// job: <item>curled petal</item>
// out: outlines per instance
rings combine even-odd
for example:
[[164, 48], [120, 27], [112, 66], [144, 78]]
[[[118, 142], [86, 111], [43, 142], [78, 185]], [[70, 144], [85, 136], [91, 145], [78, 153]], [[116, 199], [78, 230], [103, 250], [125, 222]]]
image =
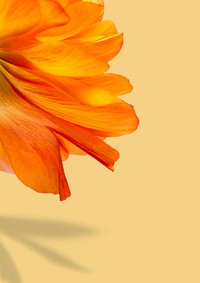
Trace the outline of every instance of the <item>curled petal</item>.
[[121, 49], [123, 44], [123, 34], [117, 34], [101, 40], [99, 41], [89, 43], [82, 46], [86, 51], [87, 49], [88, 54], [104, 62], [107, 62], [114, 58], [117, 55]]
[[46, 31], [44, 31], [38, 34], [37, 37], [40, 41], [45, 42], [59, 41], [73, 36], [79, 33], [83, 30], [85, 29], [92, 24], [102, 19], [104, 8], [103, 10], [103, 5], [99, 5], [92, 3], [75, 1], [74, 3], [70, 4], [66, 7], [66, 12], [70, 20], [69, 20], [68, 24], [58, 28], [52, 28]]

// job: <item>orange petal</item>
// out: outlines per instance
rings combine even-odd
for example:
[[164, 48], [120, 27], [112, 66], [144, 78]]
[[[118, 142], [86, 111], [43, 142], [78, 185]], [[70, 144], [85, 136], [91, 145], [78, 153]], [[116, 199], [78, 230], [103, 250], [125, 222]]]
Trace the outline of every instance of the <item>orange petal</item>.
[[104, 1], [103, 3], [103, 0], [81, 0], [84, 2], [89, 2], [97, 4], [103, 5]]
[[[62, 119], [81, 126], [99, 131], [97, 134], [101, 135], [103, 131], [103, 137], [105, 133], [109, 136], [122, 135], [131, 132], [137, 128], [138, 124], [138, 119], [136, 115], [132, 106], [120, 100], [118, 103], [118, 98], [112, 97], [117, 100], [117, 103], [112, 103], [104, 104], [100, 106], [81, 105], [75, 102], [77, 101], [71, 101], [61, 93], [57, 92], [55, 94], [54, 90], [47, 87], [34, 84], [27, 83], [17, 79], [13, 77], [4, 70], [7, 77], [18, 90], [32, 103], [45, 110]], [[87, 87], [86, 89], [85, 94], [87, 98]]]
[[59, 119], [52, 115], [46, 112], [42, 112], [44, 116], [48, 118], [48, 120], [52, 122], [48, 127], [52, 128], [55, 133], [58, 134], [79, 148], [83, 151], [91, 156], [97, 160], [109, 169], [114, 171], [114, 163], [118, 160], [119, 156], [119, 152], [101, 140], [105, 138], [97, 137], [88, 130], [66, 121]]
[[[98, 106], [101, 105], [113, 103], [122, 102], [120, 99], [116, 99], [113, 95], [116, 96], [131, 92], [132, 88], [133, 88], [128, 79], [120, 75], [114, 74], [105, 74], [95, 77], [91, 77], [80, 79], [74, 79], [62, 77], [54, 77], [53, 83], [50, 78], [49, 79], [49, 83], [51, 81], [51, 85], [56, 88], [56, 96], [59, 92], [59, 98], [61, 94], [60, 92], [63, 92], [62, 96], [71, 101], [75, 101], [86, 104]], [[44, 80], [23, 69], [5, 62], [2, 62], [2, 64], [7, 71], [7, 75], [14, 85], [18, 84], [20, 87], [25, 89], [30, 88], [34, 88], [37, 93], [43, 93], [44, 88], [43, 86], [48, 84]], [[44, 94], [48, 92], [48, 97], [53, 91], [55, 95], [55, 88], [47, 88]], [[16, 79], [13, 78], [9, 76], [8, 72], [11, 73]], [[26, 82], [31, 83], [29, 87]], [[21, 79], [17, 81], [17, 79]]]
[[9, 173], [13, 173], [13, 172], [10, 162], [6, 153], [0, 141], [0, 171], [3, 171]]
[[138, 119], [136, 115], [132, 106], [124, 102], [120, 103], [115, 103], [99, 106], [82, 105], [74, 102], [67, 101], [63, 96], [56, 94], [52, 92], [48, 92], [48, 89], [40, 87], [43, 90], [41, 90], [33, 85], [23, 83], [23, 87], [17, 86], [21, 93], [32, 103], [43, 109], [48, 112], [62, 119], [81, 126], [99, 131], [100, 136], [102, 131], [104, 134], [107, 133], [107, 136], [116, 136], [125, 134], [131, 132], [137, 128], [138, 124]]
[[[0, 126], [0, 131], [1, 135], [0, 139], [8, 156], [14, 172], [21, 181], [26, 185], [38, 192], [47, 193], [60, 194], [61, 200], [65, 199], [70, 196], [69, 188], [66, 180], [61, 162], [61, 159], [57, 141], [51, 132], [43, 127], [39, 126], [35, 121], [29, 121], [25, 119], [21, 120], [17, 117], [13, 117], [16, 122], [10, 121], [10, 125], [8, 125], [8, 120], [6, 126]], [[34, 130], [37, 126], [37, 132]]]
[[44, 30], [46, 30], [53, 27], [57, 27], [66, 24], [69, 20], [69, 19], [65, 11], [59, 3], [58, 3], [53, 0], [43, 0], [38, 2], [38, 9], [40, 9], [40, 20], [37, 21], [37, 24], [33, 25], [33, 28], [31, 28], [24, 33], [19, 35], [13, 34], [10, 36], [3, 39], [0, 44], [3, 49], [6, 50], [21, 50], [29, 48], [39, 43], [37, 39], [35, 39], [35, 34]]
[[[21, 0], [15, 1], [17, 0], [1, 0], [0, 3], [0, 24], [1, 28], [0, 39], [7, 37], [21, 34], [29, 31], [30, 30], [39, 22], [40, 18], [40, 12], [39, 7], [36, 0], [27, 1]], [[2, 46], [1, 42], [0, 46]]]
[[10, 51], [21, 50], [33, 47], [34, 45], [38, 44], [38, 42], [34, 37], [30, 37], [27, 33], [20, 35], [21, 36], [16, 36], [8, 37], [3, 40], [2, 40], [0, 44], [2, 49], [6, 51]]
[[[59, 141], [59, 142], [62, 146], [61, 149], [63, 152], [64, 153], [65, 151], [65, 155], [67, 153], [79, 155], [86, 155], [86, 153], [82, 150], [76, 146], [72, 143], [67, 140], [57, 133], [55, 133], [55, 135]], [[67, 159], [66, 158], [63, 153], [63, 160]], [[67, 156], [68, 158], [68, 155]]]
[[60, 120], [56, 120], [54, 116], [50, 117], [49, 115], [49, 119], [58, 127], [54, 126], [54, 131], [59, 134], [91, 156], [108, 168], [113, 171], [114, 169], [114, 163], [118, 160], [119, 156], [119, 155], [118, 151], [114, 149], [100, 139], [95, 136], [88, 131], [74, 124], [72, 124], [66, 121], [64, 122]]
[[104, 74], [102, 75], [97, 77], [93, 77], [81, 79], [81, 81], [83, 81], [85, 83], [103, 90], [111, 94], [116, 96], [124, 94], [131, 92], [133, 88], [128, 79], [120, 75], [114, 74]]
[[42, 32], [37, 35], [37, 39], [38, 39], [43, 42], [54, 41], [59, 41], [73, 36], [85, 29], [92, 24], [96, 22], [101, 20], [103, 15], [103, 5], [98, 5], [93, 3], [81, 2], [76, 2], [71, 4], [66, 7], [66, 13], [67, 13], [70, 20], [68, 24], [64, 26], [56, 28], [52, 28]]
[[110, 93], [108, 91], [104, 90], [97, 85], [93, 85], [86, 82], [88, 78], [80, 79], [62, 78], [58, 78], [57, 76], [57, 82], [61, 83], [65, 88], [66, 92], [65, 93], [65, 98], [67, 99], [67, 95], [71, 96], [71, 100], [69, 101], [74, 101], [77, 103], [89, 105], [94, 106], [102, 106], [107, 104], [118, 103], [122, 103], [124, 102], [120, 99], [114, 96]]
[[39, 3], [41, 14], [41, 19], [39, 25], [39, 29], [40, 31], [45, 29], [45, 30], [50, 28], [55, 27], [61, 26], [68, 23], [69, 19], [69, 18], [63, 7], [60, 5], [58, 1], [50, 0], [41, 0], [43, 1], [39, 1]]
[[0, 69], [2, 72], [6, 77], [10, 75], [9, 79], [11, 79], [11, 75], [16, 78], [21, 80], [25, 82], [33, 83], [38, 85], [46, 85], [46, 84], [45, 80], [35, 74], [32, 74], [34, 73], [30, 71], [25, 69], [2, 60], [1, 62]]
[[[6, 113], [9, 109], [10, 113], [14, 113], [16, 117], [26, 116], [28, 120], [35, 121], [39, 120], [39, 124], [49, 128], [50, 129], [59, 134], [72, 143], [93, 157], [100, 162], [105, 166], [111, 170], [114, 170], [114, 163], [119, 159], [119, 153], [100, 139], [95, 136], [88, 131], [78, 126], [68, 122], [60, 119], [53, 116], [47, 112], [45, 112], [40, 109], [35, 107], [21, 98], [19, 95], [15, 94], [10, 85], [4, 80], [5, 88], [2, 93], [6, 92], [7, 96], [3, 97], [12, 101], [8, 101], [9, 108], [7, 104]], [[2, 122], [4, 121], [6, 126], [6, 122], [7, 112], [3, 117]], [[1, 113], [4, 114], [2, 107], [1, 108]], [[16, 118], [11, 118], [14, 120]], [[0, 78], [1, 80], [2, 74]], [[0, 86], [3, 87], [3, 85]]]
[[82, 50], [81, 46], [75, 46], [71, 44], [66, 44], [59, 42], [61, 43], [51, 43], [53, 44], [44, 43], [22, 52], [23, 55], [38, 68], [45, 72], [49, 73], [53, 75], [75, 77], [79, 77], [94, 76], [105, 72], [109, 68], [108, 64], [104, 63], [99, 60], [92, 57], [92, 56], [88, 55], [86, 51]]
[[104, 106], [93, 106], [70, 104], [63, 100], [58, 100], [51, 97], [42, 96], [35, 94], [34, 97], [32, 92], [27, 92], [23, 91], [26, 98], [32, 103], [33, 103], [42, 109], [62, 119], [86, 128], [92, 129], [96, 130], [98, 135], [102, 135], [113, 136], [117, 136], [127, 134], [137, 129], [138, 123], [138, 119], [132, 106], [128, 104], [122, 103], [109, 104]]
[[91, 25], [80, 33], [73, 37], [67, 39], [67, 42], [72, 42], [76, 43], [85, 42], [94, 42], [111, 36], [117, 34], [117, 30], [113, 22], [111, 21], [100, 21]]
[[118, 136], [130, 133], [137, 129], [138, 125], [138, 119], [132, 106], [127, 104], [122, 104], [116, 103], [118, 104], [113, 104], [102, 106], [97, 107], [93, 107], [73, 106], [70, 107], [66, 106], [67, 107], [66, 111], [61, 105], [56, 105], [54, 109], [48, 109], [48, 111], [61, 118], [65, 120], [69, 121], [73, 123], [89, 129], [96, 130], [96, 135], [114, 136]]
[[[102, 89], [101, 87], [95, 86], [95, 77], [94, 82], [90, 84], [90, 79], [88, 78], [80, 80], [73, 79], [68, 77], [54, 77], [53, 82], [51, 81], [52, 77], [50, 77], [49, 84], [44, 80], [20, 68], [5, 62], [1, 62], [3, 67], [2, 71], [9, 80], [22, 92], [26, 91], [30, 91], [35, 94], [36, 93], [41, 96], [43, 95], [48, 97], [52, 97], [58, 100], [64, 100], [67, 102], [72, 102], [84, 104], [97, 106], [114, 103], [121, 103], [122, 101], [111, 94], [107, 91]], [[123, 79], [119, 81], [123, 83]]]
[[78, 102], [84, 104], [98, 106], [115, 103], [123, 103], [123, 101], [115, 96], [129, 92], [133, 89], [128, 79], [122, 76], [113, 74], [107, 74], [95, 77], [86, 78], [80, 79], [74, 79], [67, 77], [54, 77], [54, 79], [57, 83], [55, 86], [53, 83], [48, 85], [44, 80], [36, 76], [29, 72], [5, 62], [2, 62], [2, 71], [9, 80], [22, 92], [26, 90], [30, 92], [37, 93], [41, 96], [43, 95], [47, 97], [54, 97], [54, 99], [66, 100], [66, 102]]
[[69, 152], [65, 146], [63, 141], [64, 139], [60, 136], [54, 133], [55, 137], [56, 136], [58, 143], [60, 151], [60, 153], [62, 161], [66, 160], [69, 156]]
[[19, 98], [15, 95], [13, 91], [2, 75], [0, 73], [0, 78], [1, 82], [0, 87], [1, 97], [0, 99], [1, 103], [0, 136], [0, 140], [7, 155], [13, 170], [17, 177], [26, 185], [38, 192], [47, 193], [60, 194], [60, 199], [63, 200], [70, 196], [70, 193], [67, 181], [65, 177], [62, 165], [58, 143], [56, 138], [51, 131], [43, 126], [42, 123], [43, 117], [36, 112], [31, 110], [31, 109], [27, 103], [18, 104]]
[[114, 58], [119, 52], [121, 50], [123, 43], [123, 34], [117, 34], [96, 42], [93, 42], [85, 44], [81, 44], [83, 49], [87, 50], [88, 54], [102, 61], [107, 62]]
[[3, 66], [4, 61], [8, 63], [9, 63], [14, 66], [18, 66], [22, 67], [26, 69], [34, 69], [34, 65], [18, 52], [17, 51], [9, 52], [0, 49], [0, 68], [2, 64]]

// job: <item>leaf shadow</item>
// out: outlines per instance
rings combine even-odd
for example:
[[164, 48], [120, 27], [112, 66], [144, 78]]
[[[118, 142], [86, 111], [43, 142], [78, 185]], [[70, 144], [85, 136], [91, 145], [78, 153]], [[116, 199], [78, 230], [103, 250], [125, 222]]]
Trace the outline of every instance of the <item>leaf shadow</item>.
[[[57, 252], [54, 245], [54, 249], [45, 246], [39, 243], [37, 243], [37, 239], [41, 239], [42, 236], [45, 239], [49, 238], [56, 239], [64, 238], [65, 239], [88, 236], [97, 233], [97, 231], [88, 227], [78, 224], [61, 221], [41, 219], [35, 219], [23, 218], [8, 216], [0, 216], [0, 232], [9, 237], [19, 242], [48, 260], [55, 264], [81, 272], [86, 272], [90, 271], [81, 264], [70, 258]], [[10, 256], [4, 247], [0, 243], [0, 260], [1, 258], [0, 268], [1, 272], [0, 273], [3, 279], [6, 275], [9, 279], [8, 283], [21, 283], [20, 277], [16, 267]]]

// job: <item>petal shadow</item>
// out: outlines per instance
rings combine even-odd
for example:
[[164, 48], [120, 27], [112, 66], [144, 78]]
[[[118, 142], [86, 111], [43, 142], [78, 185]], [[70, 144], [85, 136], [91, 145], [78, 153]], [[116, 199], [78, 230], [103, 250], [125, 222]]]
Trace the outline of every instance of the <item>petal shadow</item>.
[[8, 252], [0, 242], [0, 276], [3, 281], [10, 283], [22, 283], [19, 272], [18, 271], [11, 257]]
[[[38, 243], [36, 240], [42, 238], [62, 238], [66, 239], [74, 237], [82, 237], [97, 233], [97, 231], [88, 227], [78, 224], [70, 223], [63, 221], [50, 220], [42, 219], [35, 219], [23, 218], [8, 216], [0, 216], [0, 232], [1, 232], [31, 249], [47, 259], [52, 262], [68, 268], [76, 270], [80, 272], [85, 272], [89, 270], [80, 264], [56, 251], [54, 245], [54, 250], [53, 250]], [[15, 282], [18, 283], [18, 281]]]
[[25, 218], [21, 218], [5, 216], [0, 216], [0, 229], [2, 232], [7, 233], [14, 235], [19, 233], [25, 235], [33, 236], [54, 237], [52, 238], [59, 237], [69, 237], [82, 236], [95, 233], [95, 230], [85, 226], [79, 224], [69, 223], [62, 221], [34, 219]]
[[86, 268], [72, 260], [72, 259], [67, 258], [67, 257], [60, 254], [53, 250], [43, 246], [22, 236], [23, 235], [18, 235], [16, 234], [14, 238], [23, 244], [24, 244], [29, 248], [40, 254], [42, 256], [48, 260], [51, 261], [56, 264], [79, 271], [85, 272], [88, 271]]

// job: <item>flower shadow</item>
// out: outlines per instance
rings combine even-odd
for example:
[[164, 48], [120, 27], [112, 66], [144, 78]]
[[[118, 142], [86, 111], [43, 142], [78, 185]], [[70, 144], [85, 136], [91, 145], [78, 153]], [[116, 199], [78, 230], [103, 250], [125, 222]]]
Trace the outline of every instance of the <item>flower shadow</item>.
[[[0, 232], [9, 237], [19, 242], [24, 245], [28, 248], [36, 252], [41, 256], [54, 263], [62, 266], [68, 268], [83, 272], [89, 271], [86, 268], [72, 259], [61, 254], [58, 251], [57, 252], [54, 245], [54, 249], [45, 246], [37, 242], [37, 238], [43, 237], [45, 239], [50, 238], [57, 239], [62, 238], [67, 239], [71, 238], [87, 236], [96, 233], [97, 231], [79, 224], [70, 223], [62, 221], [47, 220], [22, 218], [7, 216], [0, 216]], [[0, 246], [0, 274], [2, 278], [6, 278], [8, 282], [13, 283], [21, 283], [20, 276], [14, 263], [11, 257], [1, 243]]]

